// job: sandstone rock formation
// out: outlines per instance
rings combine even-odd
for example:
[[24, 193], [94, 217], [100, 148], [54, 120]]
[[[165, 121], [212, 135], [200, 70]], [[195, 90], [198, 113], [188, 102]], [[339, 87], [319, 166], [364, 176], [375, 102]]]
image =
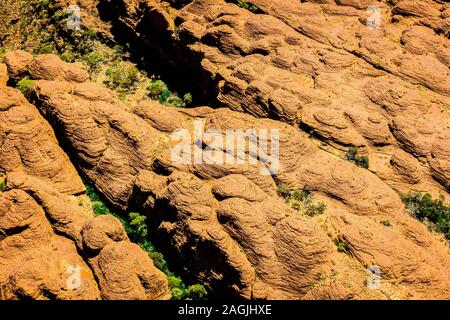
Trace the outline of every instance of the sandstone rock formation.
[[[153, 266], [151, 259], [137, 245], [130, 243], [121, 223], [111, 216], [94, 217], [82, 182], [70, 160], [60, 147], [52, 129], [35, 107], [30, 104], [21, 93], [14, 89], [1, 85], [0, 93], [0, 180], [7, 185], [0, 193], [0, 299], [101, 299], [164, 299], [170, 297], [165, 276]], [[20, 59], [27, 55], [19, 51], [7, 57], [6, 61], [11, 75], [25, 71], [40, 75], [43, 70], [45, 75], [57, 78], [60, 71], [70, 75], [68, 79], [73, 81], [75, 72], [68, 72], [62, 64], [39, 64], [42, 60], [60, 62], [59, 58], [52, 56], [34, 59], [34, 69], [27, 70], [27, 59]]]
[[[177, 5], [178, 10], [168, 10], [165, 4], [159, 1], [121, 1], [101, 0], [100, 13], [112, 21], [114, 33], [121, 34], [140, 52], [144, 51], [167, 71], [176, 83], [180, 73], [189, 76], [189, 88], [200, 102], [214, 106], [222, 106], [261, 118], [272, 118], [300, 127], [315, 136], [337, 155], [350, 146], [358, 147], [369, 159], [369, 169], [395, 190], [403, 193], [411, 190], [448, 195], [450, 176], [449, 136], [450, 80], [449, 74], [450, 44], [448, 39], [450, 30], [449, 5], [441, 1], [426, 0], [422, 1], [343, 1], [251, 0], [246, 2], [260, 8], [256, 13], [236, 6], [237, 1], [213, 0], [191, 0]], [[404, 152], [414, 155], [409, 158]], [[406, 168], [415, 168], [411, 173]], [[401, 165], [397, 161], [408, 161]]]
[[[168, 281], [138, 245], [131, 243], [121, 223], [111, 215], [94, 216], [77, 169], [118, 209], [138, 211], [147, 215], [150, 231], [166, 254], [191, 278], [204, 283], [213, 297], [255, 299], [450, 299], [450, 253], [447, 241], [408, 214], [399, 194], [411, 191], [424, 192], [450, 200], [450, 5], [443, 0], [246, 0], [253, 8], [241, 8], [235, 0], [91, 0], [81, 1], [88, 25], [98, 26], [104, 40], [129, 42], [131, 53], [155, 66], [177, 88], [193, 93], [195, 108], [172, 108], [149, 99], [126, 105], [110, 89], [92, 81], [80, 63], [70, 64], [51, 54], [35, 55], [20, 50], [8, 52], [0, 69], [0, 299], [168, 299]], [[326, 205], [325, 213], [313, 216], [303, 215], [276, 193], [279, 185], [311, 191], [313, 199]], [[343, 159], [352, 146], [369, 159], [368, 169]], [[35, 82], [26, 98], [11, 86], [26, 75]], [[230, 151], [239, 141], [226, 139], [244, 137], [244, 153]], [[368, 285], [377, 269], [380, 285], [375, 291]], [[81, 282], [72, 275], [81, 273]]]
[[[189, 109], [179, 109], [163, 106], [152, 100], [142, 100], [129, 112], [113, 92], [97, 84], [86, 81], [76, 82], [61, 78], [54, 66], [68, 67], [54, 62], [49, 72], [45, 72], [46, 60], [56, 61], [58, 57], [47, 55], [35, 58], [23, 67], [36, 82], [30, 98], [53, 127], [77, 166], [113, 204], [124, 209], [132, 207], [147, 213], [152, 232], [156, 232], [169, 253], [193, 276], [205, 283], [213, 293], [239, 296], [245, 298], [305, 299], [392, 298], [448, 298], [450, 291], [450, 257], [448, 247], [438, 236], [427, 231], [425, 226], [408, 215], [397, 193], [375, 174], [319, 148], [308, 135], [292, 125], [223, 108], [200, 107]], [[112, 285], [101, 285], [109, 278], [98, 280], [104, 296], [114, 298], [117, 292], [116, 283], [125, 280], [120, 275], [104, 271], [105, 263], [122, 270], [134, 265], [137, 278], [148, 274], [149, 283], [159, 283], [155, 276], [138, 269], [135, 260], [141, 255], [122, 252], [120, 248], [130, 246], [122, 242], [126, 236], [104, 217], [98, 217], [79, 228], [74, 217], [63, 215], [69, 223], [55, 226], [75, 240], [88, 256], [88, 262], [94, 272], [111, 275]], [[263, 158], [250, 152], [246, 156], [254, 161], [239, 162], [236, 154], [227, 154], [221, 139], [229, 129], [278, 130], [280, 163], [276, 171], [271, 170], [271, 147]], [[280, 182], [294, 189], [308, 186], [320, 200], [327, 204], [326, 214], [306, 218], [293, 210], [276, 193], [276, 187]], [[393, 166], [405, 176], [407, 181], [415, 181], [425, 175], [415, 157], [400, 150], [393, 155]], [[187, 143], [191, 150], [201, 152], [203, 162], [174, 161], [177, 129], [184, 129], [185, 135], [192, 137]], [[44, 200], [48, 192], [14, 176], [7, 184], [20, 186], [50, 209]], [[374, 264], [381, 269], [383, 290], [369, 290], [364, 283], [371, 274], [367, 269]], [[196, 119], [206, 129], [214, 129], [215, 135], [195, 136]], [[334, 242], [346, 242], [347, 253], [338, 252]], [[226, 157], [235, 160], [222, 163], [216, 160]], [[142, 293], [156, 290], [144, 286]], [[50, 217], [59, 215], [46, 208]], [[388, 218], [389, 226], [380, 223]], [[34, 73], [38, 65], [42, 72]]]

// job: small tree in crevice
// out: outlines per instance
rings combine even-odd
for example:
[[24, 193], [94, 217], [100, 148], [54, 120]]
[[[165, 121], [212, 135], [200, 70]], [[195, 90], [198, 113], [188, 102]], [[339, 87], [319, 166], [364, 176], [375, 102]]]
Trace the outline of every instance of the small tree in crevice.
[[277, 187], [277, 194], [282, 197], [287, 201], [290, 198], [291, 194], [290, 188], [284, 184], [279, 184]]
[[402, 200], [412, 216], [426, 224], [430, 230], [443, 233], [447, 240], [450, 240], [450, 205], [446, 203], [443, 197], [434, 200], [431, 195], [427, 193], [425, 194], [411, 192], [401, 196]]
[[169, 90], [168, 86], [158, 77], [152, 75], [150, 84], [147, 90], [148, 90], [147, 94], [151, 99], [155, 100], [159, 100], [160, 103], [170, 106], [178, 107], [183, 108], [192, 103], [192, 98], [193, 100], [192, 94], [188, 92], [181, 97], [176, 93]]
[[0, 177], [0, 192], [5, 192], [7, 190], [6, 179], [5, 177]]
[[131, 236], [135, 241], [136, 242], [142, 242], [146, 238], [148, 234], [148, 230], [146, 222], [146, 216], [140, 214], [135, 212], [131, 212], [130, 214], [129, 212], [129, 218], [130, 232]]
[[247, 1], [241, 0], [240, 0], [237, 2], [237, 6], [239, 6], [239, 7], [247, 10], [253, 13], [262, 13], [262, 10], [257, 6]]
[[108, 68], [105, 73], [107, 77], [105, 84], [109, 87], [116, 90], [120, 93], [124, 93], [133, 92], [139, 79], [139, 70], [134, 66], [129, 66], [122, 62], [114, 62], [111, 67]]
[[[105, 60], [102, 54], [98, 52], [91, 52], [81, 56], [81, 59], [87, 64], [89, 73], [93, 73], [98, 70], [102, 62]], [[66, 55], [62, 56], [67, 60], [71, 59]]]
[[362, 156], [358, 155], [358, 149], [354, 147], [353, 147], [349, 149], [348, 150], [345, 156], [345, 159], [350, 161], [356, 164], [358, 166], [367, 169], [369, 168], [369, 160], [367, 156]]
[[339, 253], [340, 252], [347, 253], [349, 249], [349, 245], [348, 245], [347, 241], [339, 239], [335, 241], [336, 246]]
[[32, 80], [27, 76], [26, 76], [16, 83], [16, 88], [20, 91], [27, 97], [30, 95], [32, 90], [35, 85], [34, 81]]
[[291, 191], [289, 187], [283, 184], [277, 185], [277, 194], [285, 199], [286, 202], [295, 210], [303, 214], [311, 217], [323, 214], [326, 210], [326, 206], [324, 203], [313, 200], [312, 192], [309, 190], [308, 186], [303, 187], [303, 188]]

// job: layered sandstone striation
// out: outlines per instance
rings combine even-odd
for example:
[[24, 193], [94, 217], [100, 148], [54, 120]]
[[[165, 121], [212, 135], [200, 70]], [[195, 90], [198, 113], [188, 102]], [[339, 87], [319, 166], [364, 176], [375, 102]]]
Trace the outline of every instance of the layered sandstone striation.
[[[165, 299], [169, 298], [167, 280], [163, 274], [153, 266], [151, 259], [136, 245], [130, 242], [121, 223], [111, 216], [94, 216], [81, 179], [68, 157], [60, 147], [53, 130], [34, 106], [30, 104], [20, 92], [1, 84], [0, 91], [0, 181], [7, 186], [0, 191], [0, 299], [7, 299]], [[8, 54], [6, 60], [11, 76], [24, 71], [44, 77], [57, 78], [60, 72], [69, 80], [80, 80], [78, 68], [65, 69], [63, 63], [54, 65], [53, 61], [60, 62], [59, 58], [52, 56], [34, 60], [33, 69], [27, 70], [27, 54], [21, 51]]]
[[[101, 37], [130, 43], [132, 54], [144, 56], [178, 87], [193, 92], [195, 108], [177, 109], [146, 99], [128, 106], [118, 99], [115, 92], [91, 81], [80, 63], [70, 64], [51, 54], [36, 56], [24, 51], [8, 52], [0, 69], [0, 299], [170, 299], [167, 280], [141, 248], [130, 242], [121, 222], [110, 215], [95, 216], [76, 168], [118, 209], [139, 211], [147, 215], [150, 230], [166, 252], [191, 278], [204, 283], [213, 296], [255, 299], [448, 299], [450, 295], [450, 253], [445, 240], [409, 215], [398, 194], [417, 190], [450, 199], [450, 4], [439, 0], [249, 0], [251, 11], [237, 6], [238, 1], [212, 0], [160, 1], [154, 0], [82, 0], [83, 23], [100, 26]], [[276, 193], [278, 185], [311, 190], [313, 199], [327, 204], [325, 213], [311, 217], [300, 213]], [[266, 132], [279, 134], [279, 144], [275, 150], [268, 136], [269, 147], [262, 153], [255, 153], [255, 133]], [[229, 152], [226, 137], [229, 132], [245, 131], [245, 153]], [[366, 170], [342, 159], [349, 147], [355, 147], [370, 160]], [[28, 75], [34, 82], [27, 98], [9, 86]], [[374, 268], [380, 273], [378, 290], [370, 289]]]
[[220, 106], [262, 118], [271, 118], [299, 127], [318, 138], [329, 152], [340, 155], [350, 146], [356, 147], [369, 158], [369, 169], [396, 191], [405, 193], [411, 190], [448, 195], [450, 176], [449, 129], [450, 91], [450, 43], [448, 39], [450, 30], [449, 4], [442, 1], [425, 0], [379, 1], [344, 1], [252, 0], [247, 2], [260, 8], [255, 12], [238, 7], [236, 1], [214, 0], [198, 0], [186, 1], [172, 9], [160, 1], [120, 1], [102, 0], [99, 12], [112, 22], [114, 32], [130, 40], [140, 52], [144, 52], [160, 63], [175, 83], [184, 83], [178, 74], [186, 74], [189, 78], [189, 88], [200, 102], [214, 106]]
[[[319, 147], [309, 136], [294, 125], [225, 108], [212, 109], [206, 106], [188, 109], [178, 109], [164, 106], [152, 100], [143, 100], [129, 110], [111, 91], [96, 83], [61, 77], [71, 65], [61, 64], [56, 56], [42, 55], [19, 67], [35, 80], [30, 99], [50, 123], [77, 167], [114, 205], [123, 209], [136, 208], [148, 215], [150, 227], [173, 257], [194, 277], [204, 282], [212, 293], [245, 298], [299, 299], [400, 298], [448, 298], [450, 293], [450, 257], [448, 247], [441, 237], [428, 231], [424, 225], [409, 216], [396, 191], [376, 174], [346, 161]], [[53, 227], [74, 241], [87, 255], [87, 261], [94, 273], [106, 276], [99, 283], [102, 294], [113, 299], [121, 289], [120, 282], [129, 279], [117, 270], [131, 271], [141, 283], [142, 294], [162, 295], [161, 279], [140, 261], [142, 254], [132, 248], [116, 221], [110, 217], [87, 218], [80, 223], [81, 210], [53, 210], [53, 198], [58, 195], [69, 204], [74, 194], [83, 190], [66, 190], [65, 183], [38, 185], [45, 177], [21, 173], [8, 178], [8, 186], [22, 190], [38, 201], [51, 219]], [[239, 154], [227, 153], [222, 140], [228, 131], [232, 130], [265, 129], [279, 133], [279, 163], [274, 171], [274, 150], [269, 148], [263, 156], [248, 152], [243, 163]], [[280, 183], [295, 189], [308, 186], [316, 197], [328, 205], [324, 215], [313, 217], [303, 216], [291, 208], [275, 191]], [[414, 155], [393, 146], [392, 166], [403, 173], [408, 185], [425, 178], [426, 174]], [[190, 151], [201, 153], [201, 161], [181, 161], [178, 138], [181, 131]], [[367, 269], [375, 264], [382, 272], [381, 290], [370, 290], [365, 283], [371, 274]], [[445, 146], [430, 150], [440, 167], [445, 167]], [[214, 135], [196, 135], [198, 122], [204, 130], [213, 129]], [[346, 243], [346, 252], [338, 252], [335, 243]], [[19, 96], [19, 103], [35, 110]], [[136, 290], [129, 297], [139, 296]]]

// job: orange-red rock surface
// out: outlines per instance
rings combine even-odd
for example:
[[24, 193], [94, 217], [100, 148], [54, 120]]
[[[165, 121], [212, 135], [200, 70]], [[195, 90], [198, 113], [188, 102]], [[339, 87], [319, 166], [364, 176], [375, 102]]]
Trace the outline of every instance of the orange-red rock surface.
[[[111, 216], [94, 216], [87, 197], [83, 195], [85, 190], [81, 180], [68, 157], [59, 146], [52, 128], [18, 90], [0, 85], [0, 172], [2, 181], [6, 180], [7, 189], [0, 193], [0, 289], [1, 299], [19, 299], [23, 298], [44, 299], [155, 299], [170, 297], [165, 276], [153, 266], [151, 259], [137, 245], [130, 243], [121, 223]], [[8, 65], [10, 71], [15, 65]]]
[[[450, 287], [450, 251], [440, 237], [427, 231], [425, 226], [408, 215], [397, 193], [376, 175], [321, 149], [304, 133], [290, 124], [256, 117], [224, 108], [214, 110], [208, 107], [181, 109], [163, 106], [151, 100], [143, 100], [129, 111], [113, 92], [95, 83], [67, 81], [56, 69], [50, 77], [42, 66], [59, 64], [57, 56], [43, 55], [33, 59], [24, 67], [36, 83], [30, 98], [53, 126], [77, 166], [113, 204], [124, 209], [137, 206], [148, 214], [153, 231], [158, 233], [173, 256], [194, 276], [206, 283], [212, 291], [252, 298], [298, 299], [305, 298], [448, 298]], [[273, 175], [261, 175], [261, 169], [269, 165], [260, 159], [252, 163], [222, 164], [207, 160], [197, 164], [179, 164], [171, 160], [173, 143], [169, 134], [181, 127], [192, 133], [194, 119], [203, 121], [205, 129], [215, 129], [221, 136], [229, 129], [267, 128], [280, 130], [280, 170]], [[276, 186], [281, 182], [295, 189], [306, 185], [328, 206], [325, 214], [311, 218], [294, 211], [276, 193]], [[83, 225], [81, 233], [85, 250], [94, 252], [107, 243], [91, 229], [97, 225], [101, 231], [110, 227], [108, 220]], [[383, 290], [369, 290], [365, 284], [369, 274], [366, 268], [375, 264], [381, 269]], [[95, 272], [102, 261], [116, 261], [107, 255], [116, 255], [106, 246], [99, 255], [88, 260]], [[345, 241], [348, 245], [347, 253], [337, 252], [334, 241]], [[204, 151], [204, 160], [216, 158], [223, 150]], [[126, 235], [114, 232], [114, 240], [119, 241]], [[380, 223], [388, 218], [390, 227]], [[402, 155], [397, 155], [398, 163], [402, 163]], [[201, 144], [191, 141], [194, 148]]]
[[[39, 299], [169, 299], [166, 277], [154, 267], [152, 261], [137, 245], [130, 243], [121, 223], [111, 216], [94, 216], [84, 193], [84, 187], [76, 169], [83, 173], [115, 207], [126, 210], [134, 207], [147, 215], [151, 233], [155, 234], [166, 251], [189, 275], [204, 283], [214, 296], [262, 299], [448, 299], [450, 295], [450, 249], [442, 236], [431, 232], [407, 212], [398, 194], [412, 191], [427, 192], [450, 200], [450, 4], [437, 0], [399, 0], [381, 1], [359, 0], [248, 0], [260, 9], [255, 13], [237, 6], [235, 1], [214, 0], [170, 1], [176, 9], [156, 0], [100, 0], [99, 15], [112, 23], [111, 33], [127, 38], [135, 52], [165, 69], [177, 86], [190, 88], [199, 106], [180, 110], [146, 99], [128, 107], [110, 90], [89, 80], [89, 75], [79, 64], [69, 64], [54, 55], [33, 56], [25, 51], [10, 51], [5, 57], [6, 68], [0, 64], [0, 179], [6, 178], [7, 190], [0, 193], [0, 297], [6, 299], [29, 297]], [[180, 129], [194, 136], [196, 119], [222, 139], [228, 130], [269, 129], [279, 131], [279, 168], [267, 176], [271, 166], [264, 158], [247, 155], [254, 161], [241, 163], [237, 154], [228, 154], [205, 135], [188, 143], [192, 149], [203, 152], [202, 162], [181, 164], [173, 161], [173, 133]], [[281, 183], [293, 189], [308, 187], [315, 198], [327, 205], [325, 213], [311, 218], [294, 210], [275, 191]], [[17, 81], [27, 74], [35, 83], [28, 101], [18, 91], [6, 86], [6, 80]], [[365, 169], [341, 158], [352, 145], [369, 158], [369, 167]], [[369, 28], [365, 22], [373, 12], [366, 9], [371, 5], [379, 6], [381, 17], [381, 28]], [[73, 265], [81, 267], [82, 285], [73, 290], [66, 289]], [[380, 270], [381, 286], [375, 290], [366, 285], [374, 265]], [[335, 243], [346, 243], [346, 252], [339, 252]], [[233, 160], [229, 164], [212, 161], [221, 157]]]
[[[401, 192], [412, 190], [437, 193], [450, 188], [450, 129], [449, 119], [450, 97], [450, 43], [448, 39], [450, 30], [449, 4], [442, 1], [425, 0], [379, 1], [342, 1], [252, 0], [246, 2], [258, 6], [258, 14], [234, 5], [238, 1], [210, 0], [192, 0], [178, 10], [169, 11], [160, 1], [118, 1], [102, 0], [117, 33], [123, 33], [130, 43], [138, 43], [137, 50], [153, 57], [174, 73], [175, 82], [181, 73], [189, 78], [189, 85], [194, 91], [194, 96], [214, 107], [223, 106], [259, 117], [276, 119], [302, 128], [338, 150], [354, 145], [368, 156], [371, 164], [369, 169], [395, 190]], [[368, 28], [366, 20], [374, 12], [367, 9], [371, 5], [376, 5], [380, 11], [380, 28]]]

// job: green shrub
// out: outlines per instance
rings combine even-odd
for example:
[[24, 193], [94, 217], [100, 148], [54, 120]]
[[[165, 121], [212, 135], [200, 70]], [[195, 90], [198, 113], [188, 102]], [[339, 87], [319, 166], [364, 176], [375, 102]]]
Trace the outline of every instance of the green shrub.
[[137, 242], [139, 242], [143, 240], [147, 237], [148, 233], [148, 231], [146, 221], [146, 216], [140, 215], [141, 214], [135, 212], [131, 212], [130, 214], [129, 212], [129, 224], [132, 231], [132, 238]]
[[350, 161], [354, 163], [360, 167], [365, 168], [365, 169], [369, 168], [369, 160], [367, 156], [359, 156], [358, 153], [358, 149], [353, 147], [346, 152], [345, 159]]
[[192, 285], [187, 288], [185, 296], [186, 296], [186, 299], [191, 300], [203, 300], [206, 298], [207, 294], [207, 292], [204, 286], [200, 284], [195, 284], [193, 285]]
[[1, 178], [0, 176], [0, 192], [5, 192], [7, 189], [6, 183], [6, 179], [5, 178]]
[[164, 103], [167, 99], [169, 97], [172, 95], [171, 91], [169, 90], [167, 86], [163, 81], [158, 78], [152, 75], [150, 84], [148, 88], [148, 95], [151, 99], [158, 100], [162, 103]]
[[97, 33], [96, 31], [89, 27], [84, 27], [83, 33], [83, 37], [94, 40], [97, 38]]
[[38, 7], [48, 7], [51, 1], [52, 0], [33, 0], [31, 1], [33, 6]]
[[72, 52], [68, 51], [61, 53], [60, 56], [61, 59], [66, 62], [74, 62], [75, 60], [75, 56]]
[[46, 10], [49, 6], [51, 0], [33, 0], [31, 3], [35, 10]]
[[240, 7], [254, 13], [258, 13], [261, 12], [261, 9], [255, 5], [248, 2], [247, 1], [239, 0], [237, 4]]
[[94, 188], [90, 183], [84, 182], [86, 191], [86, 195], [92, 200], [90, 201], [99, 201], [100, 199], [100, 197]]
[[302, 189], [298, 189], [293, 192], [292, 193], [291, 198], [298, 201], [304, 201], [306, 200], [310, 197], [311, 193], [311, 192], [307, 186], [306, 186]]
[[343, 252], [346, 253], [348, 251], [349, 247], [347, 242], [343, 240], [336, 240], [335, 243], [337, 247], [337, 249], [339, 252]]
[[312, 217], [314, 216], [323, 214], [326, 210], [326, 206], [325, 204], [321, 202], [317, 203], [318, 204], [308, 202], [305, 206], [305, 208], [304, 213], [308, 216]]
[[28, 76], [26, 76], [16, 83], [16, 88], [20, 91], [26, 96], [28, 96], [31, 92], [35, 84]]
[[187, 106], [188, 104], [192, 103], [192, 94], [190, 93], [183, 94], [183, 98], [179, 97], [177, 93], [174, 93], [168, 89], [167, 85], [161, 80], [153, 75], [149, 86], [147, 90], [148, 90], [148, 95], [151, 99], [158, 100], [163, 104], [171, 106], [183, 108]]
[[98, 70], [102, 62], [105, 60], [102, 54], [98, 52], [92, 52], [85, 54], [81, 57], [86, 63], [88, 67], [89, 72], [92, 73]]
[[383, 219], [380, 223], [384, 225], [385, 226], [391, 226], [390, 221], [386, 219], [384, 221]]
[[171, 288], [172, 300], [183, 300], [184, 296], [184, 292], [181, 288], [175, 287], [176, 288]]
[[181, 287], [183, 285], [183, 281], [179, 277], [172, 275], [170, 276], [168, 276], [168, 280], [169, 286], [173, 288], [177, 287]]
[[192, 98], [193, 100], [192, 94], [189, 92], [187, 93], [183, 96], [183, 100], [185, 104], [189, 104], [192, 103]]
[[105, 73], [108, 79], [105, 82], [109, 87], [116, 90], [120, 93], [132, 92], [135, 88], [136, 84], [139, 79], [139, 70], [134, 66], [129, 66], [122, 62], [117, 62], [113, 64], [113, 66], [108, 68]]
[[289, 200], [291, 193], [290, 189], [287, 185], [283, 184], [279, 184], [277, 187], [277, 194], [287, 200]]
[[306, 215], [311, 217], [322, 214], [326, 211], [326, 205], [321, 202], [314, 202], [312, 198], [312, 194], [307, 185], [301, 189], [294, 190], [293, 193], [289, 188], [289, 187], [283, 184], [277, 185], [277, 194], [285, 199], [290, 205], [293, 209]]
[[423, 194], [411, 192], [401, 197], [407, 208], [411, 214], [413, 216], [419, 220], [427, 223], [430, 229], [443, 233], [448, 240], [450, 240], [450, 205], [445, 203], [444, 197], [437, 199], [433, 199], [429, 193]]
[[159, 252], [146, 250], [149, 255], [153, 261], [154, 264], [157, 268], [165, 273], [167, 273], [166, 269], [167, 270], [168, 269], [167, 264], [167, 263], [165, 260], [163, 255]]
[[125, 52], [123, 47], [119, 45], [115, 45], [113, 48], [113, 60], [117, 60], [121, 58], [124, 54]]
[[69, 14], [69, 12], [65, 10], [57, 10], [58, 9], [57, 6], [53, 7], [52, 10], [55, 10], [55, 11], [50, 18], [50, 22], [54, 23], [58, 23], [59, 22], [63, 19], [67, 17]]
[[99, 201], [92, 201], [92, 205], [94, 213], [98, 215], [106, 214], [110, 213], [109, 209], [107, 207], [104, 203], [105, 202]]
[[49, 54], [53, 52], [54, 50], [54, 45], [51, 43], [42, 43], [35, 51], [35, 53], [40, 54]]
[[123, 47], [119, 45], [115, 45], [113, 48], [114, 52], [119, 55], [122, 55], [124, 53], [124, 49]]
[[189, 93], [185, 94], [182, 99], [175, 93], [173, 93], [166, 99], [165, 104], [167, 105], [175, 107], [182, 108], [186, 107], [188, 104], [192, 102], [192, 95]]
[[71, 38], [66, 40], [72, 44], [72, 51], [79, 59], [80, 57], [84, 60], [82, 57], [87, 54], [95, 52], [95, 42], [97, 38], [96, 32], [89, 28], [84, 28], [83, 30], [71, 33]]
[[4, 59], [4, 56], [6, 52], [6, 49], [2, 47], [0, 47], [0, 63], [2, 63]]
[[171, 290], [173, 300], [204, 300], [207, 296], [207, 292], [204, 286], [200, 284], [196, 284], [186, 287], [182, 280], [178, 277], [173, 275], [168, 276], [169, 287]]
[[306, 198], [305, 200], [301, 201], [295, 200], [291, 198], [289, 202], [292, 208], [302, 213], [307, 216], [312, 217], [323, 214], [326, 210], [326, 206], [325, 204], [321, 202], [316, 202], [318, 203], [313, 202], [311, 198]]

